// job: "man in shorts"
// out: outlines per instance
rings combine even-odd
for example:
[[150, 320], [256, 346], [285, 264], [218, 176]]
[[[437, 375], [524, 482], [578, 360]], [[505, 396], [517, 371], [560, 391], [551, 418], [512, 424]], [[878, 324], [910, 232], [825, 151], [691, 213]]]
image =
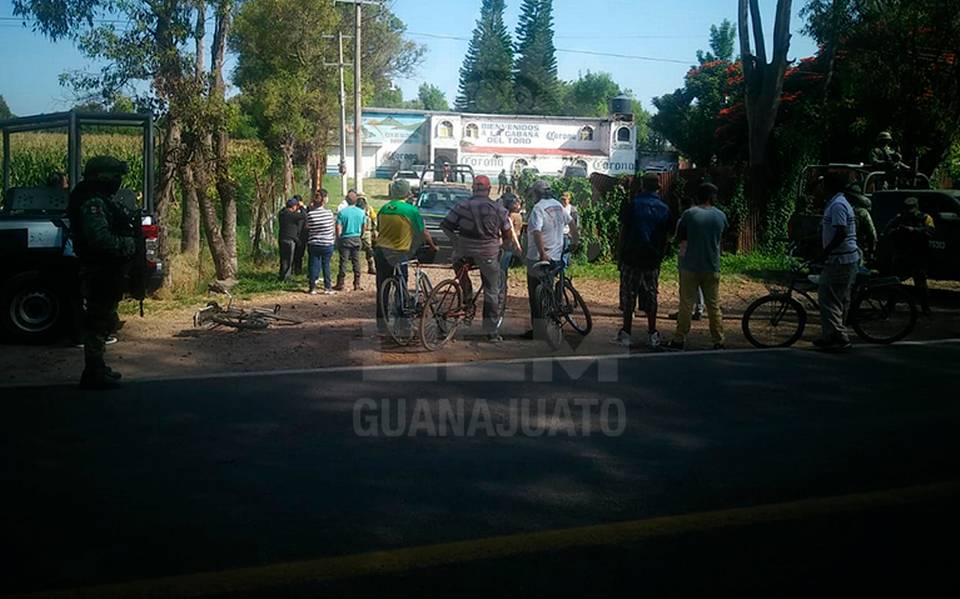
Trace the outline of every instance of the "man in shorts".
[[613, 342], [626, 347], [633, 345], [632, 322], [636, 305], [646, 314], [648, 326], [648, 343], [651, 348], [658, 348], [661, 344], [661, 336], [657, 329], [658, 297], [658, 288], [660, 268], [667, 245], [669, 222], [669, 209], [659, 197], [659, 178], [654, 174], [648, 174], [642, 178], [641, 192], [630, 201], [623, 204], [620, 215], [621, 228], [619, 241], [620, 271], [620, 299], [623, 312], [623, 325]]

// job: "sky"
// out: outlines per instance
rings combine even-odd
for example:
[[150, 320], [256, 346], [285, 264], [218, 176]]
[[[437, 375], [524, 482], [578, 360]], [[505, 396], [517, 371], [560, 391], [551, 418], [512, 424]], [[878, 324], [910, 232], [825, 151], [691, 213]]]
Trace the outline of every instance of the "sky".
[[[559, 76], [569, 81], [588, 71], [607, 71], [622, 87], [630, 89], [648, 109], [652, 109], [651, 99], [678, 89], [698, 49], [708, 49], [709, 27], [727, 18], [735, 23], [738, 0], [554, 0], [555, 39]], [[68, 40], [54, 43], [13, 19], [12, 0], [0, 0], [0, 43], [4, 49], [0, 56], [0, 90], [14, 114], [23, 115], [64, 110], [75, 103], [72, 91], [59, 85], [59, 75], [65, 71], [84, 70], [96, 71], [101, 66], [84, 58]], [[451, 105], [456, 96], [460, 69], [480, 8], [481, 0], [387, 0], [395, 13], [406, 23], [409, 37], [427, 47], [425, 59], [411, 78], [397, 81], [406, 99], [414, 98], [421, 83], [430, 82], [444, 91]], [[801, 34], [803, 23], [798, 14], [806, 0], [793, 0], [791, 60], [811, 55], [817, 50], [814, 42]], [[521, 0], [506, 0], [505, 23], [514, 36]], [[769, 37], [777, 0], [760, 0], [761, 11]], [[582, 51], [619, 54], [647, 59], [601, 56], [578, 53]]]

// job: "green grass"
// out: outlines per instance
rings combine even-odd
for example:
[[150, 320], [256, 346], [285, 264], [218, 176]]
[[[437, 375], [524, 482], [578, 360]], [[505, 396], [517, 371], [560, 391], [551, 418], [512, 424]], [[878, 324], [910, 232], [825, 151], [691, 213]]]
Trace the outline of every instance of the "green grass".
[[[792, 264], [791, 259], [783, 255], [754, 253], [745, 255], [725, 254], [721, 256], [721, 274], [728, 276], [738, 276], [766, 281], [775, 280], [784, 272], [789, 270]], [[577, 262], [572, 265], [569, 271], [570, 276], [581, 278], [593, 278], [603, 280], [619, 280], [619, 271], [615, 263], [595, 263]], [[676, 281], [680, 278], [676, 256], [672, 256], [663, 261], [661, 268], [661, 280]]]

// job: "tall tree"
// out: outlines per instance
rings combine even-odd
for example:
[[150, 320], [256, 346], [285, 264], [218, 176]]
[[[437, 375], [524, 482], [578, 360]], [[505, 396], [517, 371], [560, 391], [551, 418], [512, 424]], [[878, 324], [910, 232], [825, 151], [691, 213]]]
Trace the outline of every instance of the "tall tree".
[[619, 95], [625, 91], [615, 82], [610, 74], [605, 72], [592, 72], [588, 71], [576, 80], [562, 85], [562, 102], [561, 111], [563, 115], [574, 116], [601, 117], [606, 115], [609, 111], [609, 100]]
[[710, 32], [710, 51], [706, 52], [700, 51], [697, 52], [697, 59], [700, 64], [717, 61], [722, 61], [729, 62], [733, 60], [737, 34], [736, 29], [733, 23], [726, 18], [718, 25], [711, 25]]
[[0, 119], [12, 118], [14, 115], [10, 110], [5, 100], [1, 94], [0, 97]]
[[514, 87], [516, 99], [516, 111], [523, 114], [556, 114], [560, 104], [560, 87], [557, 75], [557, 63], [553, 37], [552, 0], [523, 0], [517, 31], [516, 58], [514, 70]]
[[420, 85], [418, 92], [418, 99], [421, 106], [424, 110], [445, 111], [450, 109], [448, 102], [443, 91], [436, 86], [428, 83], [424, 83]]
[[[768, 166], [770, 160], [771, 138], [779, 108], [791, 36], [789, 31], [792, 5], [792, 0], [778, 0], [773, 35], [773, 51], [769, 62], [758, 0], [739, 0], [738, 21], [741, 56], [745, 81], [745, 107], [747, 116], [750, 175], [748, 182], [748, 203], [747, 216], [740, 233], [740, 246], [742, 250], [751, 251], [759, 241], [760, 223], [764, 204], [772, 187]], [[754, 36], [751, 45], [751, 28]]]
[[509, 34], [503, 20], [504, 0], [483, 0], [480, 17], [476, 24], [460, 74], [459, 95], [456, 100], [458, 110], [469, 112], [509, 113], [514, 111], [515, 105], [512, 81], [513, 59], [513, 50]]

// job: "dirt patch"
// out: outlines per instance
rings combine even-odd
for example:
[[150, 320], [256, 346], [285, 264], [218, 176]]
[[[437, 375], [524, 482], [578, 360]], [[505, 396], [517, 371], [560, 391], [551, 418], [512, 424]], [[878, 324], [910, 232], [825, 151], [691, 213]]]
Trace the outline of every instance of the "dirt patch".
[[[511, 273], [508, 308], [503, 331], [505, 342], [497, 347], [483, 341], [479, 323], [459, 333], [457, 341], [435, 354], [418, 347], [399, 348], [377, 336], [374, 321], [374, 278], [365, 274], [362, 283], [366, 291], [345, 292], [335, 296], [315, 296], [294, 292], [262, 297], [241, 304], [247, 307], [281, 305], [283, 313], [304, 319], [301, 325], [275, 327], [261, 332], [193, 329], [192, 317], [197, 307], [166, 310], [141, 318], [128, 316], [118, 343], [108, 347], [108, 361], [128, 379], [271, 370], [302, 369], [343, 366], [453, 362], [560, 355], [622, 354], [625, 350], [611, 342], [620, 327], [617, 281], [578, 279], [576, 284], [592, 310], [595, 325], [592, 334], [584, 339], [571, 337], [571, 346], [555, 353], [544, 343], [521, 339], [530, 324], [526, 294], [526, 283], [521, 273]], [[82, 350], [67, 345], [39, 347], [5, 345], [0, 351], [0, 384], [61, 383], [76, 381], [82, 368]], [[749, 347], [740, 330], [740, 318], [748, 303], [768, 292], [765, 284], [742, 277], [726, 277], [721, 285], [728, 345], [733, 348]], [[938, 284], [933, 296], [935, 312], [933, 319], [922, 319], [911, 339], [934, 339], [960, 336], [960, 285]], [[664, 282], [661, 286], [660, 330], [667, 339], [676, 327], [666, 316], [678, 308], [676, 283]], [[695, 323], [687, 347], [706, 350], [711, 344], [706, 319]], [[801, 347], [808, 346], [819, 330], [819, 317], [812, 312]], [[429, 274], [435, 283], [448, 276], [448, 270], [431, 270]], [[645, 332], [645, 318], [635, 319], [635, 333]], [[649, 351], [639, 347], [634, 352]]]

